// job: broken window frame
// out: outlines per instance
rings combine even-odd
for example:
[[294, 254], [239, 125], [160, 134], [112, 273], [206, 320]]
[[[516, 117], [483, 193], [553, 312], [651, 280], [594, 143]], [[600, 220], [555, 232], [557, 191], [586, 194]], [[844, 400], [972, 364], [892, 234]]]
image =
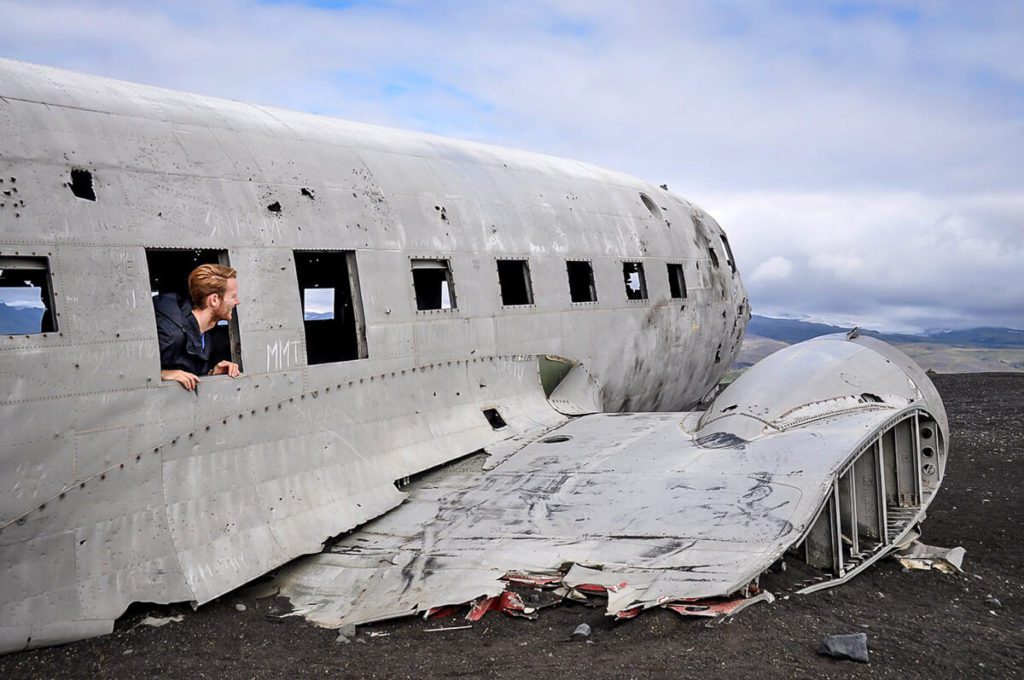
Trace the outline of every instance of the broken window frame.
[[686, 285], [685, 270], [683, 263], [674, 263], [670, 262], [666, 264], [669, 283], [670, 297], [673, 299], [686, 299], [688, 296], [688, 290]]
[[[572, 304], [590, 304], [598, 302], [598, 298], [597, 293], [593, 265], [590, 260], [566, 260], [567, 283], [568, 283], [570, 295], [570, 300]], [[581, 266], [586, 266], [588, 281], [585, 287], [588, 294], [587, 299], [577, 299], [576, 293], [581, 291], [582, 287], [577, 283], [574, 287], [574, 280], [573, 269], [575, 265], [578, 269]]]
[[[507, 307], [522, 307], [531, 306], [535, 304], [530, 267], [528, 258], [496, 258], [496, 273], [498, 278], [499, 290], [502, 306]], [[512, 288], [513, 281], [506, 277], [521, 278], [521, 290], [525, 297], [525, 302], [509, 302], [507, 298], [511, 292], [519, 292]], [[504, 264], [507, 270], [511, 269], [510, 265], [519, 265], [516, 271], [506, 271], [506, 276], [501, 273]]]
[[720, 268], [720, 263], [719, 258], [714, 248], [709, 245], [708, 250], [709, 256], [713, 266], [716, 268]]
[[[59, 331], [58, 315], [55, 306], [55, 298], [49, 254], [43, 255], [0, 254], [0, 289], [39, 288], [39, 300], [43, 305], [43, 310], [39, 320], [39, 330], [28, 332], [0, 328], [0, 334], [8, 337], [38, 335], [45, 336]], [[1, 285], [5, 279], [35, 284], [33, 285]], [[11, 272], [25, 272], [24, 277], [19, 274], [11, 276]]]
[[[458, 308], [453, 275], [450, 260], [446, 258], [410, 258], [410, 269], [414, 300], [417, 312], [445, 312], [452, 311]], [[417, 272], [438, 271], [443, 271], [445, 276], [439, 280], [442, 284], [446, 283], [449, 301], [449, 307], [444, 307], [444, 286], [437, 298], [439, 306], [432, 306], [433, 298], [427, 298], [425, 289], [421, 295], [420, 285], [433, 285], [425, 280], [425, 274], [417, 274]]]
[[729, 242], [724, 232], [720, 232], [720, 238], [722, 242], [726, 256], [726, 260], [732, 272], [735, 273], [736, 269], [735, 259], [732, 252]]
[[[648, 290], [643, 262], [636, 260], [623, 260], [622, 267], [625, 293], [627, 301], [632, 302], [642, 302], [648, 299]], [[630, 280], [633, 273], [638, 275], [639, 288], [634, 291]]]
[[[188, 298], [187, 280], [190, 273], [200, 264], [218, 264], [231, 267], [229, 253], [227, 249], [207, 248], [145, 248], [146, 262], [150, 293], [176, 292]], [[227, 324], [228, 332], [229, 360], [238, 365], [241, 371], [243, 366], [237, 306], [231, 319]], [[173, 269], [173, 262], [166, 264], [160, 260], [181, 260], [176, 270], [188, 269], [179, 275], [175, 273], [173, 281], [160, 281], [160, 276], [166, 274], [166, 270]], [[184, 264], [190, 252], [192, 256], [190, 264]], [[159, 264], [154, 273], [154, 261]]]
[[[366, 327], [355, 251], [331, 250], [293, 250], [293, 259], [303, 324], [307, 365], [317, 365], [353, 361], [368, 358], [368, 349], [366, 339]], [[332, 289], [332, 317], [328, 319], [306, 319], [306, 294], [309, 289]], [[345, 338], [336, 337], [336, 342], [325, 346], [323, 338], [346, 334], [352, 342], [346, 343]], [[318, 268], [334, 273], [334, 278], [323, 278], [324, 274], [317, 275]], [[323, 257], [324, 265], [313, 264]]]

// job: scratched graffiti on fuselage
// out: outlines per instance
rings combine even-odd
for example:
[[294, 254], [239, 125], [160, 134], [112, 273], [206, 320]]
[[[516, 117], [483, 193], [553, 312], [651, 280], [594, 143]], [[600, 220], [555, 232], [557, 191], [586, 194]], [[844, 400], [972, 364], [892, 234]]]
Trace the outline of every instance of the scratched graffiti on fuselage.
[[267, 361], [266, 368], [267, 372], [283, 370], [300, 364], [301, 360], [300, 356], [301, 342], [296, 340], [283, 341], [279, 340], [266, 345], [266, 351]]

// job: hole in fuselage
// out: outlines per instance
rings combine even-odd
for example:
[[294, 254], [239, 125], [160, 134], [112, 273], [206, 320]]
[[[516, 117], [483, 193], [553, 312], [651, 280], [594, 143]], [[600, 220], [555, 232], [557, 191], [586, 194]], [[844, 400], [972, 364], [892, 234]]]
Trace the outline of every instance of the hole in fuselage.
[[96, 195], [94, 191], [92, 173], [88, 170], [74, 167], [71, 171], [71, 181], [68, 185], [76, 197], [86, 200], [92, 201], [96, 201]]
[[491, 427], [496, 430], [501, 429], [507, 426], [507, 423], [496, 409], [485, 409], [483, 413]]
[[649, 196], [643, 193], [639, 194], [641, 201], [654, 218], [659, 220], [662, 219], [662, 214], [659, 208]]
[[550, 444], [557, 443], [561, 443], [569, 441], [571, 437], [567, 435], [556, 435], [548, 437], [541, 440], [542, 443]]

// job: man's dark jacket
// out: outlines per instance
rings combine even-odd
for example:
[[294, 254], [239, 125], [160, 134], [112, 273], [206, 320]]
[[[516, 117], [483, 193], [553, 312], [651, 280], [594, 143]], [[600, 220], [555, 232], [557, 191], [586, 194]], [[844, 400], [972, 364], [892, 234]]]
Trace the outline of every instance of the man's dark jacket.
[[190, 300], [181, 297], [175, 293], [164, 293], [154, 298], [160, 354], [161, 370], [179, 369], [200, 376], [208, 374], [211, 368], [210, 343], [204, 349], [197, 320], [193, 314]]

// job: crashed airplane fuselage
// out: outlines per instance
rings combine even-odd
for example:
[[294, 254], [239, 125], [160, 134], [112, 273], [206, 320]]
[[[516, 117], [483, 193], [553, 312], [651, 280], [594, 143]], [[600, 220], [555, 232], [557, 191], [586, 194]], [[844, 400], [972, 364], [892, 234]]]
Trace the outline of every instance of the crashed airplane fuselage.
[[[750, 309], [725, 234], [709, 215], [663, 188], [583, 163], [152, 88], [0, 60], [0, 288], [31, 289], [46, 309], [34, 330], [0, 329], [0, 652], [102, 635], [132, 601], [205, 603], [376, 517], [362, 543], [297, 566], [288, 587], [314, 620], [360, 622], [498, 595], [509, 572], [536, 574], [574, 564], [557, 578], [567, 586], [608, 581], [610, 614], [752, 592], [749, 584], [788, 549], [833, 578], [846, 577], [893, 549], [913, 530], [942, 479], [947, 433], [941, 402], [924, 373], [894, 349], [868, 339], [838, 337], [794, 347], [747, 372], [702, 415], [683, 413], [713, 389], [738, 351]], [[161, 380], [152, 293], [178, 290], [192, 266], [217, 261], [237, 268], [242, 304], [219, 340], [243, 370], [240, 378], [205, 377], [196, 394]], [[492, 454], [484, 469], [406, 495], [394, 483], [482, 449]], [[370, 574], [378, 586], [371, 603], [346, 590], [354, 577]], [[308, 597], [316, 582], [339, 594], [333, 604]]]

